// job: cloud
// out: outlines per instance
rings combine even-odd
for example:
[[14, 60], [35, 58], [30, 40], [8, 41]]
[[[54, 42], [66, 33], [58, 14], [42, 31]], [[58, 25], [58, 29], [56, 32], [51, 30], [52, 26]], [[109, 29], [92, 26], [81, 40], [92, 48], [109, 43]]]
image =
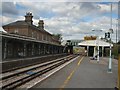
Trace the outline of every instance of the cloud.
[[[92, 35], [96, 34], [97, 36], [97, 33], [90, 32], [93, 30], [91, 29], [104, 29], [104, 31], [107, 31], [109, 29], [110, 25], [110, 5], [108, 4], [92, 3], [86, 2], [88, 3], [74, 2], [36, 2], [20, 2], [12, 3], [13, 2], [6, 4], [3, 9], [3, 12], [9, 15], [3, 15], [3, 24], [7, 23], [12, 22], [15, 20], [21, 19], [23, 20], [25, 13], [29, 11], [33, 13], [33, 22], [36, 26], [38, 23], [39, 18], [44, 20], [45, 24], [45, 29], [51, 33], [60, 33], [62, 34], [64, 38], [75, 38], [73, 39], [83, 38], [84, 35]], [[117, 4], [113, 4], [113, 14], [117, 14]], [[115, 29], [116, 22], [117, 21], [113, 20], [113, 26]], [[6, 6], [7, 5], [14, 5], [11, 7], [13, 7], [12, 9]], [[14, 17], [10, 16], [10, 14], [15, 15], [17, 15]], [[100, 33], [100, 35], [104, 36], [104, 33]], [[14, 12], [17, 11], [15, 10], [19, 11], [19, 14]], [[19, 9], [18, 7], [19, 5]]]
[[[41, 16], [45, 16], [43, 15], [44, 13], [47, 14], [51, 13], [61, 17], [67, 17], [71, 18], [76, 19], [88, 16], [88, 15], [92, 15], [92, 13], [99, 12], [97, 8], [96, 10], [96, 5], [93, 3], [80, 3], [76, 2], [78, 3], [74, 2], [70, 3], [71, 2], [58, 2], [60, 3], [56, 2], [48, 2], [50, 3], [42, 2], [37, 2], [39, 3], [33, 2], [22, 2], [18, 3], [18, 4], [26, 8], [24, 12], [30, 11], [33, 12], [34, 15], [36, 19], [40, 17]], [[32, 6], [35, 5], [34, 7]], [[49, 13], [46, 13], [47, 12]]]
[[11, 2], [2, 2], [2, 14], [4, 15], [8, 15], [6, 14], [11, 15], [18, 15], [19, 12], [18, 11], [16, 7], [15, 3]]
[[[110, 17], [111, 9], [111, 3], [107, 4], [98, 4], [99, 8], [100, 6], [100, 11], [102, 15], [107, 14], [109, 14]], [[116, 14], [117, 16], [118, 14], [118, 3], [113, 3], [112, 6], [112, 13]]]

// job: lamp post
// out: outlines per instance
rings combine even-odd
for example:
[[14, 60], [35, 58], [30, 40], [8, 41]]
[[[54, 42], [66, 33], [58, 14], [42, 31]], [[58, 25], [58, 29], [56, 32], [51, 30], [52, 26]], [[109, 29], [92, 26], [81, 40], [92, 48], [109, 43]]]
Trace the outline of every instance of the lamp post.
[[117, 26], [118, 22], [117, 24], [118, 19], [116, 19], [116, 45], [117, 43], [118, 33], [117, 28], [118, 30], [118, 24]]
[[112, 38], [111, 34], [113, 33], [112, 24], [112, 2], [111, 4], [111, 14], [110, 27], [112, 28], [109, 29], [110, 37], [110, 51], [109, 62], [108, 69], [108, 73], [112, 73], [112, 53], [111, 55], [112, 51], [111, 48], [112, 50], [112, 45], [111, 44]]
[[110, 51], [109, 62], [108, 69], [108, 73], [112, 73], [112, 44], [111, 46], [112, 41], [112, 37], [113, 29], [109, 29], [110, 31]]

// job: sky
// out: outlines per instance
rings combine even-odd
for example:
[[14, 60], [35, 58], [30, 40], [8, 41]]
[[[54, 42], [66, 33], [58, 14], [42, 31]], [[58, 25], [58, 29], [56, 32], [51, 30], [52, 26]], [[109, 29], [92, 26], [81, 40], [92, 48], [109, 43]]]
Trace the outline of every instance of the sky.
[[[58, 34], [56, 33], [62, 34], [62, 36], [64, 40], [75, 39], [79, 40], [84, 39], [84, 35], [85, 36], [95, 35], [100, 37], [104, 37], [104, 33], [109, 31], [110, 25], [110, 20], [111, 16], [110, 7], [110, 3], [106, 2], [63, 2], [42, 2], [36, 1], [38, 2], [32, 1], [33, 2], [27, 1], [13, 1], [9, 2], [0, 2], [0, 6], [2, 7], [2, 11], [0, 14], [0, 25], [4, 25], [18, 20], [24, 20], [24, 15], [25, 17], [26, 12], [32, 12], [33, 16], [33, 23], [34, 25], [38, 25], [38, 23], [39, 19], [40, 19], [44, 20], [45, 26], [45, 30], [51, 33], [52, 34]], [[116, 41], [115, 40], [116, 30], [116, 23], [119, 21], [115, 20], [118, 18], [118, 3], [114, 3], [116, 2], [112, 3], [112, 21], [114, 33], [112, 35], [112, 40]], [[97, 31], [92, 31], [93, 29]], [[102, 30], [102, 32], [98, 31], [101, 30]]]

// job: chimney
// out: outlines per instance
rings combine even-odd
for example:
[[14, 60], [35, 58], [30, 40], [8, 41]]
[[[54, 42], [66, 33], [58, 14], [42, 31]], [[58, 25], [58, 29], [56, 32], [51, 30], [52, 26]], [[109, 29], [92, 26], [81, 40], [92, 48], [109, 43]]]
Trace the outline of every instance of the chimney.
[[30, 23], [28, 24], [32, 24], [33, 21], [32, 20], [33, 17], [31, 12], [27, 12], [25, 16], [25, 22]]
[[45, 30], [44, 29], [44, 21], [43, 20], [39, 20], [38, 24], [38, 28]]

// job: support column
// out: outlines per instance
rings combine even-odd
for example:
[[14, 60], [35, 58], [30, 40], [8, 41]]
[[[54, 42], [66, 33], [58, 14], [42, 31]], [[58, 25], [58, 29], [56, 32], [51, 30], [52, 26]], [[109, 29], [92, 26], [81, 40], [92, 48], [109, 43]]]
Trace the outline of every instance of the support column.
[[44, 47], [43, 53], [44, 51], [44, 56], [46, 52], [46, 45], [44, 43], [43, 47]]
[[49, 50], [48, 51], [50, 55], [51, 53], [51, 45], [49, 45]]
[[50, 54], [50, 44], [48, 47], [48, 54]]
[[54, 46], [54, 55], [56, 52], [56, 46]]
[[93, 57], [95, 57], [97, 53], [96, 46], [94, 48], [94, 52]]
[[24, 52], [23, 53], [25, 58], [26, 54], [26, 41], [24, 44]]
[[93, 57], [95, 57], [96, 53], [95, 49], [97, 48], [95, 46], [94, 49]]
[[58, 49], [56, 45], [56, 54], [58, 54]]
[[61, 53], [65, 53], [63, 52], [64, 48], [64, 47], [61, 48]]
[[4, 50], [4, 59], [6, 59], [7, 55], [7, 41], [5, 39]]
[[55, 47], [53, 45], [53, 55], [55, 52]]
[[51, 53], [52, 55], [54, 53], [54, 49], [52, 44], [51, 49], [52, 50]]
[[39, 43], [39, 56], [41, 53], [41, 45]]
[[27, 52], [29, 57], [30, 55], [31, 57], [31, 50], [32, 52], [31, 48], [32, 50], [30, 43], [27, 48], [28, 48]]
[[54, 45], [53, 48], [53, 54], [55, 54], [56, 49]]
[[57, 52], [58, 50], [57, 54], [59, 54], [59, 47], [57, 45]]
[[47, 47], [46, 52], [48, 55], [49, 53], [49, 45], [46, 45], [46, 49]]
[[54, 48], [54, 54], [56, 54], [56, 45]]
[[59, 53], [61, 53], [61, 47], [59, 47]]
[[59, 50], [59, 54], [60, 52], [60, 46], [58, 48]]
[[87, 46], [87, 57], [89, 54], [89, 46]]
[[104, 57], [104, 47], [102, 47], [102, 57]]
[[62, 52], [62, 48], [60, 46], [60, 53], [62, 53], [61, 50]]
[[60, 48], [60, 54], [61, 52], [61, 46]]
[[49, 50], [50, 54], [52, 54], [52, 46], [51, 44]]
[[57, 47], [57, 55], [58, 53], [58, 45]]
[[41, 44], [41, 48], [39, 49], [41, 49], [40, 53], [41, 53], [42, 56], [43, 54], [43, 49], [44, 51], [43, 44]]
[[57, 52], [58, 50], [57, 54], [59, 54], [59, 47], [57, 45]]
[[34, 54], [34, 43], [32, 43], [32, 57]]

